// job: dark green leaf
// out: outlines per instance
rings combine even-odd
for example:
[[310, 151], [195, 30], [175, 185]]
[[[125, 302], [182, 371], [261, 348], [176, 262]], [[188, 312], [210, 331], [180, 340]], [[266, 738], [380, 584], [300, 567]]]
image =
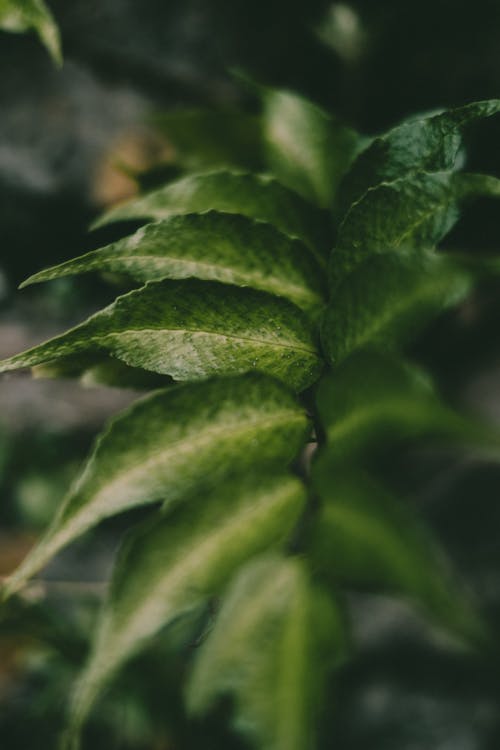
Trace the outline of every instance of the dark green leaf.
[[207, 494], [191, 498], [189, 504], [166, 516], [156, 516], [130, 535], [119, 557], [113, 577], [109, 599], [104, 605], [91, 658], [78, 685], [73, 706], [71, 725], [67, 735], [65, 747], [75, 749], [78, 745], [79, 728], [102, 689], [119, 667], [142, 648], [159, 630], [219, 592], [235, 570], [251, 556], [271, 547], [283, 545], [305, 503], [305, 492], [300, 482], [286, 475], [258, 481], [254, 478], [226, 483]]
[[308, 548], [317, 571], [335, 585], [340, 585], [403, 594], [413, 599], [441, 624], [462, 636], [473, 639], [483, 637], [483, 628], [469, 601], [454, 579], [444, 555], [430, 532], [412, 511], [411, 507], [397, 501], [380, 488], [378, 484], [364, 476], [358, 471], [342, 474], [335, 456], [331, 461], [328, 450], [319, 458], [314, 471], [315, 486], [325, 502], [314, 522]]
[[5, 597], [16, 591], [63, 547], [105, 518], [138, 505], [161, 501], [175, 503], [205, 484], [214, 485], [229, 473], [251, 467], [259, 471], [267, 466], [286, 465], [296, 454], [307, 433], [307, 420], [302, 410], [287, 390], [273, 380], [255, 374], [236, 378], [221, 379], [171, 388], [139, 401], [112, 421], [108, 429], [98, 440], [86, 467], [66, 499], [45, 536], [5, 584], [3, 592]]
[[280, 232], [271, 225], [239, 215], [211, 211], [206, 213], [175, 216], [157, 223], [146, 225], [131, 236], [107, 246], [38, 273], [28, 279], [22, 286], [59, 277], [95, 270], [125, 273], [140, 281], [194, 277], [256, 288], [287, 298], [299, 306], [308, 309], [320, 306], [323, 302], [323, 277], [308, 247]]
[[231, 585], [214, 629], [199, 653], [188, 689], [188, 707], [192, 713], [205, 713], [222, 695], [229, 694], [234, 700], [234, 727], [261, 750], [304, 750], [312, 746], [317, 716], [321, 707], [322, 689], [325, 678], [333, 664], [345, 655], [340, 617], [331, 600], [319, 589], [312, 585], [301, 560], [295, 559], [264, 558], [248, 564]]
[[77, 355], [90, 355], [102, 352], [120, 359], [128, 365], [168, 375], [177, 380], [195, 380], [214, 375], [227, 375], [256, 370], [276, 376], [298, 391], [308, 386], [318, 377], [321, 366], [310, 323], [305, 314], [289, 302], [261, 292], [205, 281], [184, 280], [154, 282], [119, 298], [111, 305], [64, 334], [0, 363], [0, 372], [33, 366]]
[[459, 108], [420, 118], [414, 118], [401, 124], [374, 140], [370, 146], [360, 154], [342, 184], [340, 193], [341, 215], [371, 187], [383, 182], [389, 182], [422, 171], [432, 172], [454, 169], [462, 143], [461, 130], [474, 121], [494, 115], [500, 111], [500, 100], [494, 99], [469, 104]]
[[458, 264], [440, 254], [421, 251], [401, 252], [397, 255], [392, 253], [376, 255], [366, 259], [349, 275], [343, 280], [335, 292], [322, 320], [322, 341], [327, 356], [332, 363], [338, 363], [355, 350], [373, 344], [380, 348], [390, 350], [399, 344], [406, 345], [431, 319], [442, 311], [457, 304], [467, 296], [472, 286], [472, 276]]
[[266, 143], [271, 170], [281, 182], [324, 208], [331, 208], [339, 182], [364, 143], [363, 139], [353, 130], [343, 125], [313, 103], [294, 93], [287, 91], [266, 89], [263, 94], [264, 108], [263, 120], [264, 138]]
[[427, 375], [422, 370], [399, 359], [374, 351], [361, 351], [350, 356], [331, 373], [320, 381], [317, 396], [318, 413], [327, 432], [328, 452], [331, 461], [335, 456], [339, 462], [358, 460], [360, 454], [371, 456], [388, 441], [431, 434], [496, 448], [500, 447], [500, 438], [497, 433], [471, 418], [460, 415], [444, 404], [435, 391]]
[[61, 42], [58, 28], [44, 0], [0, 0], [0, 28], [13, 32], [25, 32], [32, 29], [36, 31], [40, 39], [47, 49], [56, 64], [61, 66], [62, 62]]
[[430, 248], [437, 244], [453, 226], [459, 218], [461, 201], [474, 197], [500, 197], [500, 180], [491, 176], [448, 172], [430, 174], [421, 173], [378, 185], [368, 190], [361, 199], [352, 205], [339, 228], [336, 247], [331, 256], [330, 275], [333, 287], [344, 276], [359, 264], [360, 260], [372, 253], [381, 252], [400, 247]]
[[179, 214], [204, 212], [210, 210], [239, 214], [275, 225], [282, 232], [305, 241], [323, 263], [329, 243], [329, 229], [323, 214], [270, 176], [221, 171], [190, 175], [110, 210], [95, 223], [95, 227], [122, 220], [141, 219], [161, 220]]
[[156, 116], [154, 122], [174, 147], [176, 152], [175, 161], [190, 169], [198, 169], [220, 167], [237, 167], [245, 169], [261, 169], [263, 164], [263, 148], [260, 118], [237, 111], [181, 110], [166, 113]]

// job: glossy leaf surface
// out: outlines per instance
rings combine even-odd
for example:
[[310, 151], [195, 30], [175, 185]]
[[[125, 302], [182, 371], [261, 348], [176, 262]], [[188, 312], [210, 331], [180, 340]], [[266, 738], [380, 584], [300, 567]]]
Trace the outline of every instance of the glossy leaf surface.
[[307, 309], [322, 304], [323, 284], [321, 273], [309, 248], [298, 240], [294, 240], [278, 231], [273, 226], [238, 215], [210, 211], [203, 214], [190, 214], [172, 217], [160, 222], [146, 225], [131, 236], [107, 246], [38, 273], [28, 279], [24, 285], [89, 271], [109, 271], [127, 274], [140, 281], [193, 277], [252, 287], [284, 297]]
[[228, 375], [258, 370], [281, 379], [295, 389], [300, 390], [313, 382], [318, 377], [321, 366], [311, 324], [305, 314], [289, 302], [261, 292], [211, 282], [184, 280], [155, 282], [119, 298], [111, 305], [64, 334], [0, 363], [0, 372], [34, 366], [76, 355], [103, 353], [113, 356], [130, 366], [168, 375], [177, 380], [197, 380], [213, 375]]
[[320, 260], [329, 248], [329, 226], [323, 214], [270, 176], [224, 171], [217, 171], [190, 175], [112, 209], [97, 221], [94, 226], [98, 227], [112, 222], [144, 219], [159, 220], [175, 215], [213, 210], [244, 215], [248, 217], [273, 224], [284, 233], [304, 240], [317, 255]]
[[343, 213], [370, 188], [383, 182], [389, 182], [421, 171], [432, 172], [454, 169], [462, 143], [462, 130], [468, 125], [478, 120], [497, 114], [500, 110], [500, 100], [493, 99], [473, 103], [434, 115], [412, 118], [395, 127], [379, 137], [357, 158], [342, 184], [342, 200]]
[[339, 229], [336, 246], [331, 256], [330, 267], [331, 282], [335, 286], [339, 280], [359, 264], [360, 260], [371, 254], [401, 247], [432, 248], [450, 231], [459, 218], [462, 201], [467, 199], [481, 197], [500, 197], [500, 180], [486, 175], [457, 173], [448, 171], [431, 174], [421, 173], [382, 184], [370, 189], [350, 208]]

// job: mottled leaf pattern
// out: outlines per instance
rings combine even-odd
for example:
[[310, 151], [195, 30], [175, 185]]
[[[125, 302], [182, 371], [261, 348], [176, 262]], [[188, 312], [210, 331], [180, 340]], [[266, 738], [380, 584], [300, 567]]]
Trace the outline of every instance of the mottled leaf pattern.
[[300, 310], [290, 303], [262, 292], [210, 282], [186, 280], [155, 282], [119, 298], [111, 305], [68, 332], [34, 348], [0, 363], [0, 372], [47, 363], [70, 356], [103, 352], [121, 360], [127, 365], [171, 376], [177, 380], [195, 380], [214, 375], [230, 375], [256, 369], [281, 379], [299, 391], [317, 379], [321, 366], [310, 322]]
[[500, 111], [500, 100], [495, 99], [473, 103], [433, 115], [406, 121], [374, 140], [368, 148], [360, 154], [341, 186], [342, 214], [371, 187], [422, 171], [432, 172], [452, 169], [456, 166], [456, 162], [462, 143], [461, 131], [468, 125], [474, 121], [492, 116]]
[[177, 214], [196, 213], [213, 210], [239, 214], [273, 224], [284, 233], [301, 239], [306, 242], [321, 260], [328, 249], [329, 239], [329, 228], [327, 220], [323, 214], [270, 176], [224, 171], [190, 175], [110, 210], [96, 222], [95, 227], [117, 221], [146, 219], [161, 220]]
[[287, 298], [301, 307], [312, 308], [322, 304], [324, 290], [321, 272], [308, 247], [280, 232], [271, 225], [238, 215], [210, 211], [203, 214], [189, 214], [146, 225], [131, 236], [107, 246], [38, 273], [28, 279], [22, 286], [61, 277], [89, 271], [109, 271], [127, 274], [140, 281], [194, 277], [256, 288]]
[[197, 488], [216, 484], [231, 472], [244, 471], [247, 467], [286, 465], [294, 457], [307, 433], [307, 421], [303, 411], [286, 389], [274, 381], [256, 374], [239, 378], [222, 379], [160, 391], [138, 402], [114, 420], [98, 440], [90, 459], [43, 538], [3, 587], [4, 598], [16, 591], [63, 547], [105, 518], [135, 506], [155, 502], [176, 503]]
[[448, 233], [459, 218], [461, 201], [477, 197], [500, 197], [500, 180], [484, 175], [448, 172], [430, 174], [423, 173], [380, 184], [366, 192], [361, 199], [352, 205], [339, 228], [336, 247], [332, 253], [330, 263], [330, 274], [332, 286], [359, 264], [360, 260], [371, 254], [401, 247], [432, 248]]

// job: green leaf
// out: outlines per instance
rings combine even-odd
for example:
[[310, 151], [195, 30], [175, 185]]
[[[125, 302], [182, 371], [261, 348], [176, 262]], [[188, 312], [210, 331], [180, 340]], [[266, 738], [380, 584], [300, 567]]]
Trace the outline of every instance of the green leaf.
[[264, 108], [263, 119], [264, 136], [271, 170], [281, 182], [324, 208], [331, 208], [340, 181], [364, 143], [360, 135], [331, 116], [313, 103], [290, 91], [265, 89], [263, 93]]
[[442, 172], [431, 174], [421, 173], [370, 188], [349, 210], [339, 228], [336, 246], [331, 256], [330, 276], [333, 287], [344, 276], [359, 264], [360, 260], [370, 254], [400, 247], [430, 248], [437, 244], [455, 224], [460, 214], [460, 204], [463, 200], [478, 197], [500, 197], [500, 180], [486, 175]]
[[58, 28], [48, 8], [43, 0], [0, 0], [0, 28], [12, 32], [25, 32], [32, 29], [36, 31], [40, 39], [47, 49], [56, 64], [61, 66], [62, 62], [61, 42]]
[[217, 485], [230, 471], [236, 473], [252, 466], [257, 471], [277, 465], [286, 465], [295, 456], [307, 434], [307, 420], [301, 408], [285, 388], [275, 381], [256, 374], [235, 378], [219, 379], [197, 384], [174, 387], [141, 400], [113, 420], [99, 439], [83, 472], [74, 485], [46, 534], [4, 586], [3, 595], [7, 597], [17, 590], [62, 548], [102, 520], [132, 507], [153, 502], [175, 503], [204, 485]]
[[500, 100], [495, 99], [473, 103], [437, 114], [420, 118], [413, 118], [395, 127], [373, 141], [371, 145], [359, 155], [340, 187], [341, 215], [370, 188], [382, 182], [388, 182], [423, 171], [432, 172], [454, 169], [462, 143], [462, 132], [465, 127], [474, 121], [492, 116], [500, 112]]
[[177, 214], [198, 213], [213, 210], [239, 214], [275, 225], [282, 233], [304, 240], [323, 263], [330, 239], [328, 225], [324, 215], [270, 176], [221, 171], [202, 174], [190, 175], [114, 208], [97, 220], [93, 227], [102, 226], [116, 221], [145, 219], [161, 220]]
[[319, 589], [312, 585], [301, 560], [296, 559], [265, 558], [248, 564], [231, 584], [214, 629], [202, 647], [195, 663], [187, 694], [188, 707], [192, 714], [204, 713], [222, 696], [228, 694], [234, 699], [234, 727], [260, 750], [305, 750], [312, 747], [325, 679], [334, 663], [344, 656], [344, 644], [340, 617], [331, 600]]
[[394, 349], [398, 345], [408, 345], [416, 334], [435, 316], [463, 300], [471, 290], [473, 278], [461, 265], [442, 255], [430, 252], [400, 251], [397, 255], [392, 253], [377, 255], [367, 258], [349, 275], [341, 282], [324, 314], [321, 333], [324, 350], [329, 360], [337, 365], [352, 352], [363, 347], [373, 345], [386, 350]]
[[25, 352], [0, 362], [0, 372], [33, 366], [71, 356], [103, 353], [114, 356], [128, 365], [172, 376], [176, 380], [197, 380], [213, 375], [228, 375], [257, 370], [277, 377], [299, 391], [318, 379], [321, 366], [313, 335], [312, 326], [305, 314], [289, 302], [258, 291], [198, 280], [156, 282], [118, 298], [114, 303], [71, 330]]
[[219, 167], [237, 167], [245, 169], [261, 169], [263, 165], [263, 148], [260, 117], [238, 111], [224, 110], [202, 110], [183, 110], [168, 112], [155, 116], [153, 122], [175, 148], [175, 161], [192, 170]]
[[234, 570], [252, 556], [272, 546], [283, 546], [304, 505], [305, 492], [300, 482], [286, 476], [256, 480], [255, 476], [242, 482], [240, 477], [211, 491], [190, 499], [189, 504], [166, 516], [156, 516], [131, 534], [120, 554], [113, 577], [110, 594], [102, 612], [91, 657], [78, 685], [74, 698], [71, 722], [64, 747], [75, 749], [78, 745], [79, 729], [96, 698], [119, 667], [142, 648], [158, 631], [220, 592]]
[[327, 435], [329, 461], [335, 458], [341, 465], [347, 461], [358, 461], [361, 455], [371, 458], [391, 440], [413, 438], [431, 434], [495, 448], [500, 448], [500, 438], [497, 432], [472, 419], [457, 413], [441, 401], [426, 373], [419, 368], [400, 359], [377, 351], [365, 350], [351, 355], [332, 372], [320, 381], [317, 393], [317, 409]]
[[34, 366], [32, 372], [34, 378], [64, 378], [79, 379], [84, 386], [89, 387], [99, 385], [137, 390], [151, 390], [155, 388], [162, 388], [175, 382], [167, 376], [145, 370], [141, 368], [129, 367], [119, 360], [112, 357], [100, 354], [69, 356], [43, 364]]
[[239, 215], [210, 211], [203, 214], [189, 214], [171, 217], [157, 223], [146, 225], [131, 236], [107, 246], [38, 273], [28, 279], [22, 286], [87, 271], [109, 271], [127, 274], [140, 281], [193, 277], [252, 287], [287, 298], [299, 306], [308, 309], [320, 306], [323, 302], [324, 283], [321, 273], [308, 247], [298, 240], [291, 239], [270, 225]]
[[314, 484], [324, 503], [311, 528], [308, 550], [317, 573], [325, 577], [332, 584], [406, 595], [419, 604], [432, 618], [459, 635], [473, 641], [484, 636], [484, 628], [467, 597], [452, 574], [450, 566], [443, 552], [424, 523], [420, 521], [411, 508], [387, 494], [377, 483], [363, 475], [359, 470], [342, 472], [335, 455], [332, 460], [327, 450], [320, 458], [314, 469]]

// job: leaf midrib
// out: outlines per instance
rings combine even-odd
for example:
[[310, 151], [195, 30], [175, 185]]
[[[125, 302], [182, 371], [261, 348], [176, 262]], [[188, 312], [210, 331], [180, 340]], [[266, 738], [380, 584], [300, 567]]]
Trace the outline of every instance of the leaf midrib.
[[[267, 277], [261, 273], [253, 273], [243, 270], [235, 269], [230, 266], [193, 259], [180, 258], [171, 256], [161, 256], [150, 253], [145, 253], [141, 255], [127, 255], [123, 256], [103, 255], [102, 259], [96, 258], [88, 263], [82, 260], [68, 261], [66, 268], [59, 268], [63, 271], [77, 271], [80, 265], [84, 270], [98, 270], [103, 262], [116, 263], [122, 263], [126, 265], [127, 261], [143, 261], [147, 259], [158, 265], [171, 263], [177, 263], [189, 266], [198, 266], [209, 269], [221, 270], [232, 276], [244, 279], [277, 279], [279, 283], [270, 285], [274, 288], [281, 288], [289, 291], [292, 296], [299, 298], [309, 298], [314, 300], [322, 301], [322, 296], [306, 285], [302, 286], [289, 283], [281, 276], [271, 276]], [[43, 271], [33, 276], [34, 281], [38, 276], [40, 281], [56, 278], [61, 275]]]
[[[136, 474], [141, 474], [161, 461], [166, 461], [165, 456], [172, 453], [184, 453], [189, 454], [193, 452], [193, 445], [197, 451], [206, 443], [217, 444], [213, 437], [219, 436], [235, 438], [240, 434], [249, 431], [255, 431], [256, 426], [264, 428], [275, 424], [306, 421], [305, 413], [299, 413], [289, 410], [281, 410], [276, 412], [270, 417], [259, 419], [250, 419], [229, 427], [227, 423], [204, 430], [194, 435], [190, 432], [180, 439], [169, 444], [167, 448], [157, 450], [146, 460], [132, 466], [128, 463], [127, 471], [122, 473], [97, 491], [89, 505], [82, 506], [77, 510], [78, 516], [80, 510], [87, 510], [97, 504], [102, 493], [108, 493], [113, 486], [133, 481], [132, 477]], [[187, 445], [188, 450], [182, 448]]]
[[319, 360], [319, 355], [317, 350], [313, 348], [309, 348], [302, 344], [288, 343], [256, 339], [249, 336], [237, 335], [226, 333], [221, 333], [197, 329], [195, 330], [187, 328], [160, 328], [144, 328], [126, 329], [119, 331], [107, 333], [100, 336], [91, 337], [88, 341], [97, 343], [103, 339], [116, 337], [123, 335], [138, 333], [155, 333], [159, 332], [188, 334], [204, 336], [209, 336], [224, 339], [233, 339], [237, 341], [244, 341], [264, 347], [282, 348], [305, 353]]
[[[255, 505], [248, 504], [237, 510], [236, 515], [225, 521], [214, 531], [207, 536], [206, 530], [203, 535], [204, 539], [193, 553], [191, 544], [188, 548], [191, 552], [187, 567], [184, 559], [184, 563], [174, 564], [173, 570], [165, 578], [161, 578], [157, 581], [153, 590], [147, 598], [144, 608], [147, 608], [148, 604], [157, 601], [165, 596], [165, 588], [168, 579], [169, 588], [175, 589], [186, 577], [186, 567], [190, 568], [189, 572], [193, 572], [193, 568], [196, 570], [199, 557], [211, 557], [214, 551], [218, 549], [220, 543], [233, 529], [247, 525], [246, 521], [249, 516], [253, 516], [257, 512], [268, 509], [277, 502], [285, 500], [291, 497], [290, 486], [278, 486], [274, 491], [265, 493]], [[135, 622], [143, 619], [143, 615], [135, 612], [129, 620], [128, 632], [133, 631]]]

